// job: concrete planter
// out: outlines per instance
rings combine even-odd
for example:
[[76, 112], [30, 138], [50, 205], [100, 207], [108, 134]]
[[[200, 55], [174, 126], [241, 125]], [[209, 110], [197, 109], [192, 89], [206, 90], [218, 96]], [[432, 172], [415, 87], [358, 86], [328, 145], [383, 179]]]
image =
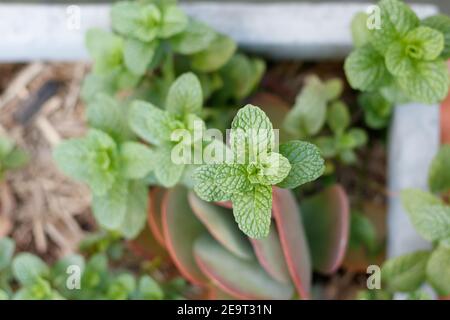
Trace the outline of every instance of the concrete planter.
[[[212, 3], [183, 3], [183, 7], [189, 15], [206, 22], [216, 29], [229, 35], [238, 41], [242, 48], [257, 53], [277, 58], [294, 58], [315, 60], [322, 59], [341, 59], [351, 50], [350, 21], [356, 12], [365, 10], [370, 4], [338, 3], [293, 3], [261, 4], [220, 2]], [[2, 30], [2, 50], [0, 50], [0, 61], [61, 60], [79, 60], [88, 59], [84, 46], [84, 32], [91, 27], [109, 28], [109, 5], [32, 5], [0, 4], [0, 30]], [[391, 128], [389, 154], [389, 190], [394, 193], [389, 202], [389, 239], [388, 248], [389, 256], [394, 256], [428, 246], [414, 231], [399, 201], [398, 192], [405, 188], [426, 188], [426, 177], [429, 163], [439, 147], [439, 115], [437, 106], [411, 105], [396, 107]], [[421, 18], [437, 12], [437, 7], [433, 5], [412, 5]]]

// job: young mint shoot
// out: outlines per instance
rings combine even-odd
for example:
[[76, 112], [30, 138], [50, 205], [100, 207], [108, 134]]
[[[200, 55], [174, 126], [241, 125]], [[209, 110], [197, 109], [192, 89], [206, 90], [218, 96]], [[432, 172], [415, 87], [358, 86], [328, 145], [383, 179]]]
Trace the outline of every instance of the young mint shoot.
[[[449, 84], [449, 78], [447, 66], [445, 60], [449, 58], [448, 49], [450, 42], [450, 19], [446, 19], [441, 16], [433, 17], [420, 21], [416, 14], [405, 3], [397, 0], [381, 0], [378, 5], [380, 9], [380, 25], [368, 29], [369, 16], [361, 14], [356, 17], [352, 25], [356, 48], [347, 58], [345, 64], [345, 71], [350, 84], [353, 88], [366, 92], [380, 91], [387, 98], [394, 98], [386, 93], [390, 91], [399, 91], [410, 100], [428, 104], [439, 103], [447, 96]], [[391, 102], [396, 103], [393, 99]]]
[[171, 187], [177, 184], [181, 180], [186, 164], [180, 163], [175, 163], [172, 158], [172, 154], [173, 148], [181, 141], [174, 141], [172, 135], [173, 132], [178, 129], [182, 130], [184, 129], [190, 132], [194, 131], [194, 121], [198, 121], [203, 128], [204, 124], [200, 117], [203, 103], [203, 96], [201, 86], [197, 77], [191, 73], [187, 73], [180, 76], [170, 87], [166, 102], [166, 109], [163, 110], [147, 102], [141, 101], [136, 101], [132, 103], [129, 114], [129, 122], [132, 129], [138, 136], [154, 146], [154, 169], [155, 175], [159, 183], [165, 187]]
[[321, 157], [319, 149], [310, 143], [299, 141], [291, 141], [279, 146], [279, 153], [275, 148], [275, 136], [271, 122], [264, 112], [256, 106], [248, 105], [238, 111], [231, 125], [230, 146], [233, 156], [222, 163], [202, 165], [195, 171], [194, 176], [196, 180], [195, 191], [199, 197], [207, 201], [222, 201], [231, 200], [235, 219], [240, 229], [251, 238], [262, 238], [268, 235], [271, 220], [272, 198], [272, 186], [278, 186], [284, 188], [295, 188], [303, 184], [316, 179], [324, 172], [324, 161]]

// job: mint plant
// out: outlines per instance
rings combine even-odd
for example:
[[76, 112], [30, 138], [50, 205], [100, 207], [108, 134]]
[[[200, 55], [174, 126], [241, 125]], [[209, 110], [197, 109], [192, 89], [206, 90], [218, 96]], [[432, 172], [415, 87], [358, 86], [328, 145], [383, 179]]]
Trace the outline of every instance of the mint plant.
[[356, 16], [352, 25], [354, 38], [355, 49], [347, 58], [345, 64], [345, 71], [350, 85], [355, 89], [365, 92], [378, 92], [393, 104], [407, 100], [421, 102], [428, 104], [438, 103], [444, 99], [448, 93], [449, 79], [447, 66], [445, 62], [450, 56], [448, 51], [449, 41], [450, 19], [443, 16], [436, 16], [420, 21], [416, 14], [405, 4], [398, 0], [381, 0], [378, 5], [380, 9], [380, 25], [371, 27], [369, 23], [369, 16], [362, 13]]
[[238, 111], [231, 125], [230, 142], [230, 148], [233, 156], [220, 163], [202, 165], [195, 171], [194, 176], [196, 183], [194, 189], [198, 196], [207, 201], [222, 201], [231, 200], [235, 219], [240, 229], [251, 238], [262, 238], [268, 235], [270, 227], [272, 203], [272, 187], [277, 186], [283, 188], [295, 188], [303, 184], [314, 180], [323, 174], [324, 162], [317, 147], [309, 143], [297, 140], [286, 143], [279, 146], [279, 152], [276, 153], [275, 136], [271, 122], [264, 112], [256, 106], [248, 105]]
[[[145, 274], [138, 276], [125, 270], [112, 270], [109, 266], [109, 256], [104, 252], [98, 252], [92, 255], [87, 259], [80, 255], [76, 254], [69, 255], [59, 260], [52, 265], [47, 264], [37, 256], [26, 252], [19, 253], [14, 256], [15, 242], [9, 238], [2, 238], [0, 242], [0, 300], [8, 299], [19, 300], [56, 300], [69, 299], [74, 300], [97, 299], [111, 299], [115, 300], [122, 299], [157, 300], [171, 297], [166, 294], [165, 288], [166, 284], [160, 285], [151, 277]], [[68, 267], [79, 267], [80, 273], [80, 289], [71, 289], [66, 286], [70, 275]], [[174, 297], [175, 292], [171, 289], [166, 292]], [[167, 285], [169, 289], [172, 285], [170, 282]], [[105, 251], [110, 249], [104, 247]]]
[[[153, 155], [154, 161], [154, 172], [157, 180], [163, 187], [171, 187], [177, 184], [181, 180], [186, 164], [180, 163], [175, 163], [172, 158], [172, 152], [176, 145], [181, 142], [181, 136], [174, 139], [173, 134], [177, 129], [190, 131], [194, 137], [195, 121], [200, 125], [200, 130], [203, 128], [204, 124], [200, 117], [202, 112], [203, 98], [201, 86], [197, 77], [191, 73], [187, 73], [180, 76], [170, 87], [166, 102], [166, 109], [163, 110], [147, 102], [141, 101], [134, 101], [130, 107], [129, 118], [130, 125], [133, 131], [142, 139], [155, 146]], [[191, 140], [189, 145], [194, 145], [195, 141]]]
[[147, 194], [147, 186], [144, 179], [154, 167], [154, 152], [143, 144], [135, 141], [127, 123], [127, 109], [111, 98], [103, 94], [97, 96], [88, 107], [87, 114], [89, 123], [92, 127], [86, 136], [81, 138], [68, 140], [60, 144], [54, 151], [54, 157], [62, 171], [68, 175], [87, 184], [93, 193], [92, 206], [94, 215], [101, 226], [110, 230], [117, 230], [127, 237], [132, 238], [137, 235], [144, 225], [148, 205]]
[[28, 160], [27, 154], [22, 150], [16, 147], [13, 142], [9, 139], [5, 137], [0, 137], [0, 181], [2, 180], [6, 171], [16, 169], [26, 164]]

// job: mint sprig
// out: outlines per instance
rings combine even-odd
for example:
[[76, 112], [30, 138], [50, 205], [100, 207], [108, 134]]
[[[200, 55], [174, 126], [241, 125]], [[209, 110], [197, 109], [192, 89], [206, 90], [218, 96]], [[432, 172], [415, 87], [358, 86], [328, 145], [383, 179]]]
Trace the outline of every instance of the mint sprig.
[[239, 227], [244, 233], [253, 238], [262, 238], [268, 235], [271, 221], [272, 195], [272, 187], [277, 185], [281, 187], [294, 188], [307, 182], [315, 180], [324, 172], [324, 162], [317, 147], [309, 143], [298, 141], [292, 141], [279, 147], [281, 152], [276, 152], [275, 136], [271, 122], [264, 112], [256, 106], [248, 105], [238, 111], [231, 125], [230, 142], [230, 148], [233, 156], [222, 163], [203, 165], [196, 170], [194, 176], [196, 183], [194, 189], [198, 196], [207, 201], [220, 201], [231, 200], [235, 219]]

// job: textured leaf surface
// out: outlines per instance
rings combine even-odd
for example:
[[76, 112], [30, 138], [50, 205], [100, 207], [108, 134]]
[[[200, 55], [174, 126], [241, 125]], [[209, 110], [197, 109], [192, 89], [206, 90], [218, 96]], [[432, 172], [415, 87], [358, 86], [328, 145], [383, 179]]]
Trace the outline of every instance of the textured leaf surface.
[[185, 73], [176, 79], [176, 80], [170, 87], [166, 103], [166, 109], [174, 115], [184, 115], [190, 113], [200, 115], [203, 102], [203, 96], [200, 82], [196, 76], [192, 73]]
[[156, 177], [161, 184], [163, 186], [167, 188], [175, 186], [180, 180], [184, 171], [185, 165], [181, 164], [177, 164], [173, 162], [171, 154], [172, 150], [172, 145], [162, 145], [155, 150], [155, 162], [156, 164], [155, 169], [155, 173]]
[[440, 192], [445, 192], [450, 190], [450, 145], [445, 145], [441, 147], [438, 153], [433, 160], [429, 170], [429, 176], [428, 181], [431, 191], [435, 193]]
[[155, 164], [155, 156], [153, 150], [144, 145], [140, 143], [134, 142], [126, 142], [120, 146], [121, 163], [123, 175], [127, 178], [132, 179], [139, 179], [143, 178], [154, 168]]
[[344, 258], [347, 247], [349, 236], [350, 210], [348, 197], [341, 185], [335, 185], [326, 189], [317, 195], [306, 199], [301, 202], [301, 209], [304, 225], [310, 248], [313, 265], [314, 269], [325, 274], [333, 274], [340, 266]]
[[144, 75], [148, 67], [152, 61], [154, 57], [156, 49], [157, 43], [155, 42], [147, 43], [134, 39], [126, 39], [124, 46], [124, 61], [127, 68], [133, 73], [137, 75]]
[[279, 149], [281, 154], [288, 159], [291, 165], [291, 169], [288, 175], [278, 186], [282, 188], [295, 188], [305, 183], [315, 180], [323, 174], [324, 168], [324, 161], [321, 156], [320, 150], [313, 144], [306, 142], [296, 140], [280, 145]]
[[240, 229], [248, 236], [255, 239], [259, 238], [266, 237], [269, 232], [271, 219], [272, 197], [272, 187], [263, 185], [255, 185], [253, 190], [232, 197], [233, 209], [233, 213], [236, 221]]
[[232, 211], [228, 209], [206, 202], [197, 197], [192, 191], [189, 195], [189, 203], [193, 211], [198, 218], [205, 226], [213, 237], [223, 246], [236, 256], [243, 259], [252, 259], [254, 256], [249, 242], [245, 236], [240, 232], [233, 217]]
[[205, 235], [196, 241], [194, 249], [196, 260], [202, 270], [219, 288], [232, 295], [238, 298], [245, 299], [291, 299], [293, 292], [292, 286], [277, 282], [273, 279], [258, 265], [256, 261], [252, 261], [241, 259], [233, 255], [224, 248], [217, 242], [209, 236]]
[[416, 290], [425, 280], [426, 268], [430, 253], [425, 251], [419, 251], [414, 253], [408, 254], [388, 260], [383, 266], [381, 272], [383, 282], [387, 285], [388, 289], [392, 291], [401, 291], [406, 292]]
[[428, 264], [426, 267], [426, 275], [429, 282], [438, 293], [442, 296], [446, 296], [450, 295], [450, 268], [449, 270], [450, 262], [450, 249], [441, 246], [434, 250], [429, 259]]
[[449, 17], [445, 15], [441, 14], [439, 15], [433, 16], [426, 19], [421, 22], [426, 26], [430, 27], [441, 32], [444, 36], [444, 49], [442, 53], [441, 54], [441, 58], [445, 59], [449, 59], [450, 57], [450, 17]]
[[217, 184], [215, 178], [218, 171], [220, 165], [203, 165], [196, 169], [194, 174], [194, 178], [196, 182], [194, 189], [197, 195], [201, 198], [206, 201], [224, 201], [230, 199], [230, 194], [224, 192], [222, 188]]
[[184, 12], [180, 8], [175, 5], [169, 5], [162, 8], [162, 21], [161, 26], [158, 31], [158, 36], [162, 38], [168, 38], [177, 34], [181, 32], [186, 28], [188, 23], [188, 19]]

